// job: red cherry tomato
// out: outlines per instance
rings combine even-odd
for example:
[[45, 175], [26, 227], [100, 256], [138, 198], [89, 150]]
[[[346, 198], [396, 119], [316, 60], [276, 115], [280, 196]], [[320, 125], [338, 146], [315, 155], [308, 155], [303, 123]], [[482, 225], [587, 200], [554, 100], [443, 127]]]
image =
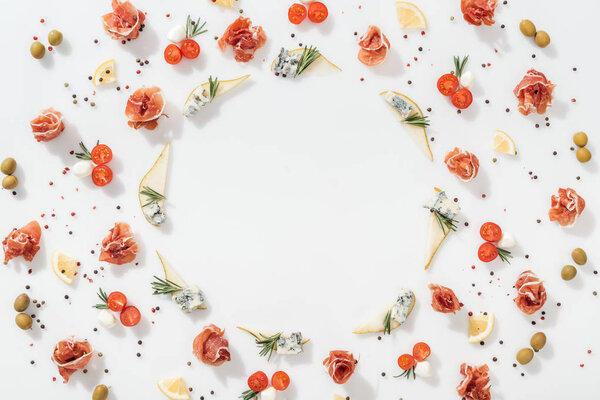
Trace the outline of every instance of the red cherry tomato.
[[256, 392], [260, 392], [264, 390], [268, 387], [268, 378], [265, 373], [261, 371], [257, 371], [248, 378], [248, 385], [250, 389]]
[[328, 16], [328, 9], [323, 3], [319, 2], [314, 2], [309, 5], [308, 12], [308, 17], [311, 22], [316, 23], [320, 23], [324, 21]]
[[180, 43], [181, 48], [181, 52], [183, 56], [189, 59], [193, 59], [197, 58], [200, 53], [200, 47], [198, 43], [194, 40], [192, 39], [187, 39]]
[[307, 15], [307, 10], [306, 8], [303, 4], [295, 3], [291, 5], [288, 11], [288, 18], [291, 23], [295, 24], [299, 24], [305, 19]]
[[177, 64], [181, 61], [182, 57], [182, 53], [180, 49], [174, 44], [170, 44], [165, 48], [164, 53], [164, 57], [166, 62], [173, 65]]
[[502, 231], [500, 227], [496, 224], [492, 222], [486, 222], [481, 226], [480, 230], [480, 234], [483, 239], [489, 242], [495, 242], [499, 241], [502, 237]]
[[437, 83], [437, 87], [441, 94], [445, 96], [449, 96], [456, 92], [458, 88], [459, 84], [459, 79], [454, 75], [449, 73], [443, 75], [438, 79]]
[[100, 186], [104, 186], [111, 182], [113, 177], [113, 172], [108, 166], [104, 165], [97, 165], [92, 171], [92, 179], [95, 185]]
[[109, 146], [103, 144], [99, 144], [94, 147], [91, 152], [91, 159], [96, 165], [100, 165], [105, 164], [111, 161], [113, 156], [112, 151]]
[[414, 357], [412, 355], [408, 354], [402, 354], [398, 359], [398, 364], [401, 369], [405, 371], [410, 369], [414, 366], [416, 362]]
[[118, 312], [122, 311], [125, 307], [127, 303], [127, 299], [125, 295], [122, 293], [117, 291], [109, 294], [107, 299], [107, 303], [108, 307], [111, 311]]
[[464, 109], [468, 108], [471, 104], [473, 99], [472, 94], [468, 88], [462, 88], [457, 91], [452, 95], [451, 100], [452, 104], [457, 108]]
[[279, 391], [284, 391], [288, 387], [290, 383], [290, 379], [287, 373], [283, 371], [278, 371], [273, 374], [273, 375], [271, 379], [271, 383], [274, 388]]
[[120, 316], [120, 320], [123, 325], [127, 327], [131, 327], [137, 325], [141, 319], [141, 315], [138, 309], [134, 306], [126, 306], [121, 312]]
[[413, 355], [416, 360], [420, 362], [424, 361], [426, 359], [431, 355], [431, 351], [430, 346], [423, 342], [418, 342], [420, 343], [415, 344], [413, 348]]
[[478, 256], [481, 261], [486, 262], [490, 262], [497, 258], [498, 256], [498, 250], [494, 244], [485, 242], [481, 245], [478, 250]]

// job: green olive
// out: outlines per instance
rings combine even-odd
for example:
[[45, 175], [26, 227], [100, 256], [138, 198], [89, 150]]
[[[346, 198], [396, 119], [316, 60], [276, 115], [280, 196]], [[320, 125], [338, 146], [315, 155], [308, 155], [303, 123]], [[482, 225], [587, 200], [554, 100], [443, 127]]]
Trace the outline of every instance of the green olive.
[[53, 30], [49, 32], [48, 37], [48, 41], [51, 45], [56, 46], [60, 45], [61, 44], [63, 40], [63, 36], [61, 32], [57, 30]]
[[32, 325], [32, 320], [30, 316], [24, 313], [20, 313], [16, 315], [15, 320], [17, 326], [23, 330], [27, 330], [31, 329]]
[[517, 354], [516, 358], [519, 363], [523, 365], [527, 364], [533, 359], [534, 353], [532, 349], [530, 348], [524, 348], [520, 350], [519, 350]]
[[92, 395], [92, 400], [106, 400], [108, 396], [108, 387], [105, 385], [99, 385], [95, 387], [95, 388]]
[[577, 273], [577, 269], [572, 265], [567, 265], [563, 267], [561, 271], [561, 275], [562, 279], [567, 281], [571, 280], [575, 277]]
[[519, 26], [521, 31], [525, 36], [532, 37], [536, 34], [536, 30], [535, 26], [532, 21], [528, 20], [525, 19], [520, 22], [520, 26]]
[[1, 172], [6, 175], [11, 175], [15, 172], [17, 165], [16, 161], [12, 158], [8, 158], [4, 159], [1, 164], [0, 167]]
[[11, 190], [17, 187], [18, 183], [18, 179], [14, 176], [10, 175], [3, 177], [2, 183], [2, 187], [5, 189]]
[[537, 332], [531, 337], [530, 344], [534, 351], [537, 352], [543, 348], [545, 346], [546, 342], [546, 335], [542, 332]]
[[590, 161], [590, 160], [592, 156], [591, 152], [586, 148], [584, 147], [580, 147], [576, 152], [576, 157], [579, 162], [584, 163]]
[[577, 248], [573, 250], [571, 254], [572, 258], [576, 264], [580, 265], [584, 265], [587, 261], [587, 256], [584, 250], [580, 248]]
[[543, 48], [549, 45], [550, 43], [550, 38], [548, 34], [544, 31], [537, 31], [535, 34], [535, 41], [537, 45]]
[[45, 53], [45, 48], [43, 44], [37, 41], [36, 41], [31, 44], [30, 49], [31, 54], [34, 58], [38, 59], [42, 59], [44, 57]]
[[28, 295], [24, 293], [23, 293], [16, 297], [16, 298], [14, 302], [14, 307], [15, 311], [20, 312], [21, 312], [25, 311], [28, 307], [30, 303], [30, 299]]
[[580, 147], [583, 147], [587, 145], [588, 141], [588, 137], [586, 133], [581, 131], [576, 133], [573, 136], [573, 140], [576, 145]]

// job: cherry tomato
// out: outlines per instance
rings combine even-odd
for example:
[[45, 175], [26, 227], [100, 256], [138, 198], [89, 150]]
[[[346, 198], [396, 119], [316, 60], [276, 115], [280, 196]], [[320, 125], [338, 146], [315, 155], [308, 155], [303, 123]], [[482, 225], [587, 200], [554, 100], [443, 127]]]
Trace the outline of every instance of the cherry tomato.
[[200, 47], [198, 43], [194, 40], [192, 39], [187, 39], [180, 43], [181, 48], [181, 52], [183, 56], [189, 59], [192, 59], [197, 58], [200, 53]]
[[127, 327], [131, 327], [137, 325], [141, 319], [141, 315], [138, 309], [134, 306], [126, 306], [121, 312], [120, 316], [120, 320], [123, 325]]
[[103, 144], [99, 144], [94, 147], [91, 152], [91, 159], [96, 165], [100, 165], [108, 163], [112, 160], [112, 151], [109, 146]]
[[273, 374], [273, 375], [271, 379], [271, 383], [274, 388], [279, 391], [280, 391], [286, 390], [290, 383], [290, 379], [287, 373], [283, 371], [278, 371]]
[[437, 83], [437, 87], [441, 94], [445, 96], [449, 96], [456, 92], [458, 88], [459, 84], [459, 79], [454, 75], [449, 73], [443, 75], [438, 79]]
[[288, 18], [291, 23], [295, 24], [299, 24], [305, 19], [307, 15], [307, 10], [306, 8], [303, 4], [295, 3], [291, 5], [288, 11]]
[[481, 261], [486, 262], [490, 262], [497, 258], [498, 256], [498, 250], [494, 244], [486, 242], [481, 245], [478, 250], [478, 256]]
[[416, 362], [414, 357], [412, 355], [408, 354], [402, 354], [398, 359], [398, 364], [401, 369], [405, 371], [410, 369], [414, 366]]
[[108, 307], [111, 311], [118, 312], [122, 311], [125, 307], [127, 303], [127, 299], [125, 295], [122, 293], [117, 291], [109, 294], [107, 299], [107, 303]]
[[182, 57], [182, 53], [180, 49], [174, 44], [170, 44], [165, 48], [164, 53], [164, 57], [166, 62], [173, 65], [177, 64], [181, 61]]
[[104, 165], [97, 165], [92, 171], [92, 179], [95, 185], [100, 186], [104, 186], [111, 182], [113, 177], [113, 172], [108, 166]]
[[308, 17], [311, 22], [316, 23], [320, 23], [324, 21], [328, 16], [328, 9], [323, 3], [319, 2], [314, 2], [309, 5], [308, 12]]
[[264, 390], [268, 387], [268, 378], [265, 373], [261, 371], [257, 371], [248, 378], [248, 385], [250, 389], [256, 392], [260, 392]]
[[480, 230], [480, 234], [483, 239], [489, 242], [495, 242], [499, 241], [502, 237], [502, 231], [500, 227], [496, 224], [492, 222], [486, 222], [481, 226]]
[[452, 93], [451, 101], [454, 106], [460, 109], [464, 109], [468, 108], [471, 104], [473, 99], [472, 95], [469, 89], [463, 88], [456, 91], [453, 95]]
[[417, 361], [421, 362], [428, 358], [430, 356], [431, 352], [429, 345], [423, 342], [418, 342], [420, 343], [415, 344], [413, 348], [413, 355], [416, 360]]

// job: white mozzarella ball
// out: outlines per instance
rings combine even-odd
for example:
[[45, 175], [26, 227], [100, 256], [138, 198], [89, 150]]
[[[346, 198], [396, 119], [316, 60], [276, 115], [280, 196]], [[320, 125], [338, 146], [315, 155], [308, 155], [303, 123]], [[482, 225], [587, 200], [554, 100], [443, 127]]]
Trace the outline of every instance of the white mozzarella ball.
[[263, 400], [275, 400], [276, 398], [277, 390], [273, 387], [269, 387], [260, 393], [260, 399]]
[[415, 366], [414, 374], [420, 377], [427, 378], [432, 376], [432, 369], [431, 364], [427, 361], [421, 361], [423, 362], [418, 362], [416, 366]]
[[81, 160], [76, 163], [73, 167], [73, 172], [76, 176], [81, 177], [86, 177], [90, 175], [91, 175], [94, 165], [92, 161], [90, 160]]
[[510, 248], [514, 247], [516, 243], [515, 240], [514, 236], [510, 233], [506, 232], [503, 232], [503, 235], [501, 239], [498, 243], [498, 247], [503, 248]]
[[474, 75], [469, 71], [465, 71], [467, 72], [462, 73], [461, 78], [460, 76], [459, 83], [464, 87], [469, 88], [473, 85], [474, 79]]
[[99, 312], [98, 316], [98, 320], [100, 324], [100, 325], [106, 328], [111, 328], [115, 326], [117, 322], [117, 321], [113, 313], [106, 309], [104, 309]]
[[177, 25], [170, 29], [170, 30], [167, 35], [167, 39], [171, 41], [171, 42], [178, 43], [186, 39], [186, 29], [184, 25]]

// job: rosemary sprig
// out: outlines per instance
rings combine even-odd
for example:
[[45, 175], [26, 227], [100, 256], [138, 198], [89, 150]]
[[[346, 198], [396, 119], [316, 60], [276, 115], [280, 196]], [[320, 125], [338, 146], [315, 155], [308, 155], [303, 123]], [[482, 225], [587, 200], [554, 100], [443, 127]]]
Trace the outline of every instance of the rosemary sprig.
[[457, 221], [454, 219], [445, 216], [438, 211], [434, 209], [430, 209], [430, 211], [434, 213], [436, 219], [444, 234], [449, 230], [456, 231], [457, 227], [456, 226]]
[[298, 62], [298, 65], [296, 70], [295, 77], [299, 75], [307, 69], [312, 63], [318, 59], [321, 55], [317, 48], [313, 46], [308, 47], [304, 45], [304, 49], [300, 58]]
[[[83, 160], [91, 160], [91, 154], [83, 142], [79, 142], [79, 145], [82, 150], [82, 152], [75, 153], [76, 158]], [[96, 144], [97, 145], [99, 145], [99, 139]]]
[[416, 375], [414, 370], [415, 368], [414, 366], [409, 369], [404, 371], [402, 374], [393, 377], [395, 378], [404, 377], [408, 379], [409, 379], [412, 374], [414, 380], [415, 378], [416, 380]]
[[424, 128], [428, 127], [430, 124], [429, 117], [427, 116], [420, 116], [419, 114], [415, 113], [411, 115], [410, 115], [402, 120], [402, 122], [407, 124]]
[[98, 309], [108, 309], [108, 303], [107, 305], [108, 298], [107, 294], [100, 288], [99, 289], [98, 296], [102, 302], [103, 303], [99, 303], [91, 307]]
[[201, 24], [203, 25], [200, 25], [200, 18], [198, 18], [195, 22], [192, 20], [190, 15], [187, 16], [186, 27], [186, 38], [192, 38], [200, 34], [207, 32], [206, 28], [203, 30], [204, 26], [206, 25], [206, 21]]
[[249, 400], [254, 398], [259, 395], [260, 392], [255, 391], [250, 389], [249, 389], [245, 391], [238, 397], [244, 400]]
[[282, 334], [281, 332], [268, 337], [261, 334], [258, 334], [263, 338], [262, 340], [256, 339], [256, 343], [260, 349], [259, 356], [266, 356], [269, 361], [274, 350], [276, 345], [276, 343]]
[[147, 196], [149, 198], [148, 202], [141, 207], [145, 207], [152, 203], [153, 201], [166, 200], [166, 196], [164, 196], [148, 186], [143, 186], [142, 191], [140, 191], [140, 194]]
[[383, 334], [391, 334], [391, 310], [388, 310], [385, 317], [384, 316], [383, 325], [384, 327]]
[[167, 279], [162, 279], [154, 275], [155, 280], [150, 284], [154, 290], [153, 295], [166, 294], [170, 294], [178, 292], [184, 289], [177, 284]]
[[510, 264], [509, 258], [511, 258], [513, 257], [510, 251], [497, 247], [498, 253], [499, 258], [500, 256], [501, 261], [506, 262], [509, 264]]
[[210, 77], [209, 75], [209, 101], [212, 102], [216, 95], [218, 88], [220, 84], [217, 77], [213, 80], [211, 75]]
[[457, 56], [454, 56], [455, 72], [456, 77], [459, 78], [461, 77], [469, 57], [470, 56], [465, 56], [461, 61], [461, 58]]

